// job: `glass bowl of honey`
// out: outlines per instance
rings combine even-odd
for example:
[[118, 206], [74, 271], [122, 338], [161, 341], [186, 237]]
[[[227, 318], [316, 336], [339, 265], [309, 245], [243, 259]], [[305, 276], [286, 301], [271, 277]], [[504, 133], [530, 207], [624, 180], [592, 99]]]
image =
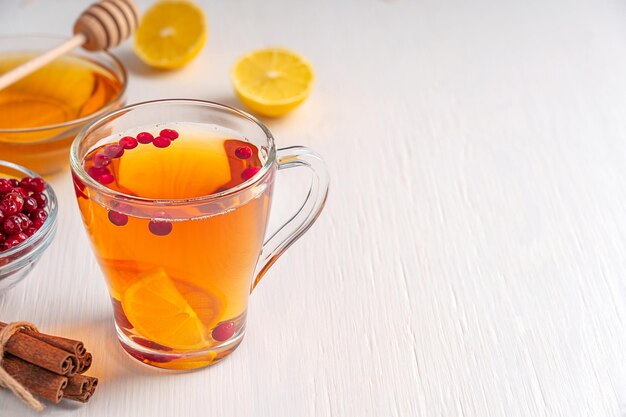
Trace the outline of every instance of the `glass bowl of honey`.
[[[2, 228], [0, 250], [0, 292], [11, 287], [26, 277], [36, 264], [45, 250], [49, 247], [56, 233], [58, 209], [57, 198], [52, 188], [47, 184], [35, 173], [23, 167], [10, 162], [0, 160], [0, 191], [4, 191], [6, 183], [10, 181], [15, 181], [15, 185], [11, 185], [7, 192], [0, 192], [0, 224]], [[7, 222], [11, 221], [16, 211], [20, 212], [19, 216], [27, 212], [30, 225], [21, 224], [19, 227], [22, 232], [9, 234]], [[23, 195], [19, 207], [13, 207], [13, 211], [9, 212], [10, 207], [7, 203], [8, 195], [17, 193]], [[39, 181], [34, 187], [24, 181], [35, 178]], [[33, 204], [32, 210], [23, 209], [29, 203]], [[21, 238], [9, 244], [9, 240], [16, 239], [17, 237]], [[34, 200], [29, 202], [25, 200]]]
[[[69, 148], [76, 134], [89, 122], [110, 111], [123, 106], [127, 80], [127, 74], [121, 62], [109, 52], [90, 52], [79, 49], [56, 60], [41, 69], [0, 91], [0, 154], [2, 158], [24, 166], [42, 175], [49, 175], [62, 170], [69, 165]], [[0, 75], [63, 42], [64, 38], [50, 35], [0, 36]]]

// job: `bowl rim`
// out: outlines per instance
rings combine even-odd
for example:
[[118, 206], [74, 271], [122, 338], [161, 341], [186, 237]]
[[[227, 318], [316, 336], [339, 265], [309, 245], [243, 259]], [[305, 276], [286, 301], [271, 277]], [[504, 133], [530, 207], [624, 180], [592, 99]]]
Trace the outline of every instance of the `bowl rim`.
[[[56, 194], [51, 186], [45, 181], [46, 190], [48, 197], [49, 206], [47, 218], [41, 227], [31, 236], [11, 249], [0, 253], [0, 259], [7, 258], [20, 252], [30, 245], [43, 241], [46, 235], [54, 231], [58, 213], [58, 200]], [[36, 173], [20, 165], [4, 160], [0, 160], [0, 167], [7, 167], [21, 172], [31, 177], [41, 177]], [[0, 271], [11, 266], [31, 253], [30, 251], [20, 255], [16, 258], [9, 261], [7, 264], [0, 266]]]
[[[93, 52], [89, 51], [89, 56], [93, 56], [98, 54], [102, 54], [110, 58], [119, 69], [122, 88], [114, 98], [108, 103], [94, 112], [79, 118], [68, 121], [62, 123], [32, 127], [15, 129], [0, 128], [0, 133], [8, 133], [13, 134], [37, 132], [67, 127], [71, 127], [79, 125], [99, 117], [112, 110], [116, 103], [124, 98], [127, 88], [129, 79], [127, 70], [119, 58], [108, 51], [101, 51]], [[6, 40], [17, 39], [23, 40], [28, 38], [37, 39], [58, 40], [60, 43], [68, 38], [61, 35], [47, 34], [42, 34], [30, 33], [32, 34], [14, 35], [0, 35], [0, 41]], [[98, 62], [94, 60], [95, 63], [101, 66]]]

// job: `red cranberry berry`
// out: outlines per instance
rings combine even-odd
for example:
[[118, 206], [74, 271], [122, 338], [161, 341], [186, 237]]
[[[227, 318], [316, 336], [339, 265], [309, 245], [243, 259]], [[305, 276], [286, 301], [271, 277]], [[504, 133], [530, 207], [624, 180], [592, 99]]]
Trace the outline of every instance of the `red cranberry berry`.
[[32, 178], [30, 177], [24, 177], [24, 178], [20, 180], [19, 186], [25, 189], [29, 189], [29, 185], [31, 180], [32, 182]]
[[25, 198], [24, 203], [23, 210], [24, 212], [29, 213], [35, 210], [38, 206], [36, 199], [32, 197], [30, 197], [26, 199]]
[[98, 182], [104, 185], [107, 185], [113, 182], [114, 182], [115, 178], [110, 174], [104, 174], [97, 178], [97, 180]]
[[16, 235], [22, 232], [23, 226], [23, 222], [22, 218], [15, 215], [11, 215], [4, 220], [3, 227], [4, 231], [7, 235], [11, 236]]
[[142, 132], [138, 134], [136, 138], [139, 143], [144, 144], [148, 144], [152, 142], [154, 138], [155, 137], [151, 134], [147, 132]]
[[236, 326], [234, 322], [228, 321], [230, 322], [223, 322], [221, 323], [213, 329], [212, 334], [213, 339], [220, 342], [225, 341], [229, 339], [235, 334]]
[[29, 227], [22, 232], [26, 234], [26, 235], [30, 237], [31, 236], [35, 233], [37, 232], [38, 228], [34, 227], [35, 226], [31, 226]]
[[111, 163], [111, 158], [103, 153], [99, 153], [94, 156], [93, 162], [93, 166], [97, 168], [101, 168], [105, 167]]
[[82, 197], [87, 199], [88, 198], [86, 194], [84, 193], [85, 187], [85, 186], [75, 173], [72, 170], [72, 176], [74, 185], [75, 193], [77, 197], [78, 198]]
[[260, 167], [259, 167], [252, 166], [247, 168], [242, 172], [241, 177], [244, 181], [250, 179], [260, 171]]
[[132, 340], [138, 344], [147, 348], [155, 350], [166, 351], [170, 351], [173, 349], [172, 348], [165, 346], [149, 340], [139, 337], [133, 337]]
[[111, 298], [112, 303], [114, 312], [114, 316], [116, 324], [121, 327], [127, 329], [131, 329], [134, 327], [130, 322], [124, 312], [121, 302], [120, 302], [114, 298]]
[[166, 221], [158, 220], [151, 220], [149, 223], [149, 229], [152, 234], [159, 236], [165, 236], [172, 232], [173, 227], [171, 223]]
[[128, 216], [125, 214], [111, 210], [108, 213], [108, 218], [111, 223], [117, 226], [125, 226], [128, 222]]
[[32, 226], [32, 222], [30, 218], [24, 213], [19, 213], [15, 215], [15, 216], [19, 217], [21, 221], [23, 230], [31, 226]]
[[130, 136], [126, 136], [122, 138], [121, 138], [119, 142], [120, 145], [125, 149], [133, 149], [137, 147], [138, 145], [138, 141], [134, 138]]
[[235, 155], [240, 159], [244, 159], [242, 160], [249, 159], [252, 155], [252, 151], [250, 147], [246, 146], [241, 146], [243, 147], [238, 147], [235, 151]]
[[47, 218], [48, 214], [44, 209], [38, 208], [30, 214], [30, 218], [33, 222], [33, 226], [37, 227], [37, 228], [41, 227]]
[[93, 166], [89, 168], [88, 167], [87, 173], [93, 178], [97, 180], [100, 176], [107, 174], [111, 174], [107, 167], [97, 167]]
[[[142, 351], [137, 350], [123, 344], [122, 346], [130, 356], [142, 362], [147, 364], [156, 363], [165, 363], [174, 361], [183, 358], [182, 355], [155, 353], [149, 353]], [[171, 350], [171, 347], [166, 350]], [[135, 340], [135, 338], [132, 339]]]
[[171, 143], [171, 141], [169, 138], [162, 136], [157, 136], [153, 141], [153, 145], [158, 148], [164, 148], [168, 147]]
[[[44, 209], [47, 205], [47, 198], [43, 192], [46, 186], [44, 179], [37, 177], [25, 177], [20, 180], [14, 179], [0, 178], [0, 252], [13, 248], [26, 240], [35, 233], [46, 221], [48, 214]], [[4, 260], [0, 259], [0, 266]]]
[[0, 194], [3, 194], [8, 192], [12, 190], [13, 187], [12, 186], [8, 179], [3, 178], [1, 179], [0, 180]]
[[172, 129], [164, 129], [160, 131], [160, 136], [173, 140], [177, 139], [179, 136], [178, 132]]
[[124, 152], [124, 147], [118, 144], [110, 144], [105, 147], [103, 153], [113, 159], [118, 158], [122, 156]]
[[79, 198], [81, 197], [86, 199], [88, 198], [87, 196], [80, 188], [75, 182], [74, 184], [74, 188], [76, 197]]
[[[36, 193], [31, 196], [31, 197], [35, 199], [37, 203], [37, 207], [40, 208], [44, 208], [47, 204], [47, 197], [45, 194], [41, 193]], [[84, 186], [83, 184], [83, 188], [84, 190]]]
[[18, 239], [20, 243], [24, 241], [28, 238], [28, 235], [25, 233], [22, 232], [13, 237]]
[[11, 236], [7, 237], [2, 246], [3, 251], [4, 250], [8, 250], [18, 245], [22, 241], [16, 236]]
[[45, 187], [45, 183], [43, 179], [38, 177], [34, 178], [32, 178], [29, 182], [28, 186], [24, 187], [24, 188], [33, 192], [37, 192], [39, 193], [44, 191]]
[[14, 202], [16, 207], [17, 211], [18, 212], [22, 211], [24, 203], [24, 198], [19, 192], [13, 191], [8, 193], [3, 197], [2, 202]]
[[14, 201], [6, 201], [2, 200], [1, 202], [0, 200], [0, 211], [2, 211], [5, 216], [8, 216], [13, 215], [19, 212], [17, 205]]
[[11, 192], [19, 194], [22, 198], [26, 198], [28, 197], [30, 193], [25, 189], [21, 187], [15, 187]]

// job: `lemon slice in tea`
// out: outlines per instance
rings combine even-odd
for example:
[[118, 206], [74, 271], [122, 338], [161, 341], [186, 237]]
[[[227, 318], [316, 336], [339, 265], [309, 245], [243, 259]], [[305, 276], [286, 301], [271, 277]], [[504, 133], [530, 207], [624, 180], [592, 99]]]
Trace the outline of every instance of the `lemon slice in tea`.
[[[145, 198], [166, 199], [181, 199], [199, 197], [213, 193], [231, 180], [231, 172], [228, 157], [224, 151], [223, 142], [202, 136], [201, 132], [190, 131], [181, 131], [181, 137], [172, 142], [168, 149], [162, 149], [151, 146], [146, 146], [139, 152], [126, 152], [120, 160], [117, 177], [119, 185], [128, 192]], [[152, 181], [157, 177], [161, 181]]]
[[[212, 297], [208, 294], [202, 294], [186, 285], [181, 291], [167, 275], [163, 269], [159, 268], [144, 276], [132, 285], [122, 294], [121, 301], [125, 315], [140, 335], [156, 343], [176, 349], [187, 350], [204, 348], [210, 344], [207, 333], [207, 325], [212, 325], [219, 317], [221, 307], [218, 299]], [[200, 312], [204, 317], [200, 317], [198, 313], [189, 302], [198, 302], [202, 304]], [[214, 321], [208, 318], [215, 317]]]

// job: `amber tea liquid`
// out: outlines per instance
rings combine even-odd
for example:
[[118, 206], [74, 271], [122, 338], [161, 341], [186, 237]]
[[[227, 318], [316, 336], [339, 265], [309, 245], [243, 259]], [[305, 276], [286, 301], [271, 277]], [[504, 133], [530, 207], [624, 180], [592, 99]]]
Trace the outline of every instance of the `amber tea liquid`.
[[[91, 115], [114, 101], [119, 97], [123, 89], [123, 82], [113, 72], [102, 66], [83, 57], [69, 55], [60, 58], [12, 85], [0, 91], [0, 154], [3, 159], [24, 165], [39, 173], [48, 173], [52, 167], [67, 165], [67, 150], [76, 132], [76, 128], [60, 127], [28, 132], [9, 132], [4, 130], [40, 128], [67, 122]], [[33, 58], [33, 53], [6, 53], [0, 55], [0, 75]]]
[[[206, 350], [205, 364], [189, 363], [190, 368], [209, 364], [225, 356], [212, 349], [238, 337], [243, 331], [247, 302], [255, 267], [265, 232], [270, 202], [271, 187], [233, 209], [225, 209], [222, 213], [208, 215], [198, 208], [181, 208], [175, 217], [142, 213], [141, 208], [122, 205], [107, 207], [91, 199], [86, 188], [75, 179], [80, 210], [100, 264], [106, 276], [113, 304], [117, 326], [123, 337], [151, 350], [171, 354]], [[213, 126], [181, 123], [137, 129], [115, 135], [116, 143], [133, 146], [143, 130], [156, 138], [163, 129], [175, 132], [177, 137], [169, 142], [156, 139], [122, 151], [105, 143], [88, 152], [83, 162], [85, 170], [95, 179], [116, 192], [148, 199], [186, 199], [206, 196], [232, 189], [255, 175], [262, 166], [258, 148], [247, 142], [233, 138], [228, 133]], [[130, 354], [147, 363], [163, 367], [168, 367], [159, 356], [126, 347]], [[180, 369], [184, 364], [176, 363], [175, 368]]]

